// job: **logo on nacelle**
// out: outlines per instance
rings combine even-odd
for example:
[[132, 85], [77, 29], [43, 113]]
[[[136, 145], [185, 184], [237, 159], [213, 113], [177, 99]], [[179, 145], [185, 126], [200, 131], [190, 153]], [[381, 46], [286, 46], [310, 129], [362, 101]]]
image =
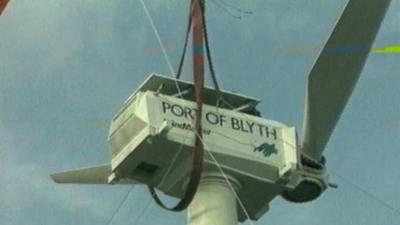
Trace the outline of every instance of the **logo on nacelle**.
[[253, 149], [255, 150], [252, 151], [256, 152], [260, 152], [266, 157], [268, 157], [272, 155], [272, 154], [276, 154], [278, 153], [278, 149], [277, 151], [275, 144], [271, 144], [271, 145], [267, 143], [264, 143], [259, 146]]

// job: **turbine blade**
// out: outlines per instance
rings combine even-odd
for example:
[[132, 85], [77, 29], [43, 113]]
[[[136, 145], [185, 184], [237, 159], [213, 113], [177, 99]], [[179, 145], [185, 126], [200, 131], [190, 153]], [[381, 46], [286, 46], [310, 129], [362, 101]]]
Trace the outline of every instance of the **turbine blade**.
[[[100, 165], [94, 167], [84, 168], [61, 172], [50, 175], [54, 182], [59, 183], [82, 184], [108, 184], [108, 178], [111, 173], [111, 165]], [[121, 179], [115, 184], [136, 184], [138, 183], [131, 179]]]
[[331, 35], [328, 40], [315, 63], [309, 75], [306, 93], [305, 113], [303, 129], [304, 133], [302, 151], [304, 156], [320, 162], [322, 153], [343, 111], [360, 75], [380, 26], [391, 0], [349, 0]]
[[94, 167], [77, 169], [73, 170], [56, 173], [51, 175], [51, 178], [57, 183], [69, 183], [90, 184], [107, 184], [108, 182], [108, 177], [111, 173], [111, 169], [110, 165], [101, 165]]

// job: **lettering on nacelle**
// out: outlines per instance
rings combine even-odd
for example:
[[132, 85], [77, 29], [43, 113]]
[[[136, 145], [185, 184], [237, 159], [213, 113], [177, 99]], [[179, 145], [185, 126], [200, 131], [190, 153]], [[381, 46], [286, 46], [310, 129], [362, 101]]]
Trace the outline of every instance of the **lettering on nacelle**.
[[[218, 126], [222, 127], [227, 126], [231, 129], [239, 131], [250, 134], [257, 134], [262, 137], [272, 138], [277, 141], [278, 136], [276, 128], [256, 123], [252, 121], [242, 119], [233, 117], [229, 118], [225, 115], [212, 112], [208, 111], [210, 112], [205, 112], [204, 117], [207, 122], [211, 125]], [[163, 114], [168, 114], [172, 115], [176, 117], [182, 117], [190, 120], [194, 120], [196, 113], [196, 109], [191, 108], [186, 106], [183, 106], [162, 101], [162, 110]]]

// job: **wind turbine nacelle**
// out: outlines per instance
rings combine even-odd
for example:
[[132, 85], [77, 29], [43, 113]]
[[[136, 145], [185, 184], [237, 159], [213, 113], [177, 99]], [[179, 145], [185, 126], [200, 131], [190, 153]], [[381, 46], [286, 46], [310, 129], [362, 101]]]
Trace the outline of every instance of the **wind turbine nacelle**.
[[[194, 119], [196, 108], [192, 84], [157, 75], [151, 75], [145, 82], [125, 103], [121, 110], [112, 121], [110, 127], [108, 142], [112, 157], [111, 164], [112, 173], [109, 178], [109, 183], [114, 183], [121, 179], [132, 179], [141, 183], [157, 188], [170, 196], [181, 198], [185, 191], [185, 187], [191, 172], [195, 137], [194, 128]], [[254, 107], [258, 103], [256, 99], [224, 91], [219, 96], [214, 89], [205, 88], [202, 124], [203, 129], [204, 157], [204, 173], [220, 173], [220, 168], [227, 175], [236, 179], [240, 187], [237, 191], [239, 196], [252, 219], [259, 219], [268, 209], [268, 203], [275, 197], [287, 191], [293, 190], [302, 181], [304, 176], [298, 172], [298, 155], [295, 129], [274, 121], [264, 119], [258, 116]], [[245, 219], [243, 212], [238, 209], [240, 221]], [[225, 100], [218, 107], [214, 106], [221, 98]], [[178, 86], [181, 93], [181, 97], [176, 96]]]

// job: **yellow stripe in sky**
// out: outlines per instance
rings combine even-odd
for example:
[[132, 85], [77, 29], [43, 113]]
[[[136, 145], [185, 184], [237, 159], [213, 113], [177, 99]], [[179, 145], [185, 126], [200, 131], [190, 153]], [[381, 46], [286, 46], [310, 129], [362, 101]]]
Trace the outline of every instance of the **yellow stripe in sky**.
[[382, 54], [399, 54], [400, 52], [400, 45], [392, 45], [394, 46], [389, 46], [382, 48], [378, 48], [371, 50], [371, 53]]
[[[371, 50], [370, 53], [377, 54], [400, 54], [400, 45], [393, 45], [391, 46], [387, 46], [380, 48], [376, 48]], [[284, 52], [287, 53], [300, 53], [309, 52], [318, 51], [323, 47], [318, 45], [313, 46], [309, 45], [311, 46], [294, 47], [285, 49]]]

